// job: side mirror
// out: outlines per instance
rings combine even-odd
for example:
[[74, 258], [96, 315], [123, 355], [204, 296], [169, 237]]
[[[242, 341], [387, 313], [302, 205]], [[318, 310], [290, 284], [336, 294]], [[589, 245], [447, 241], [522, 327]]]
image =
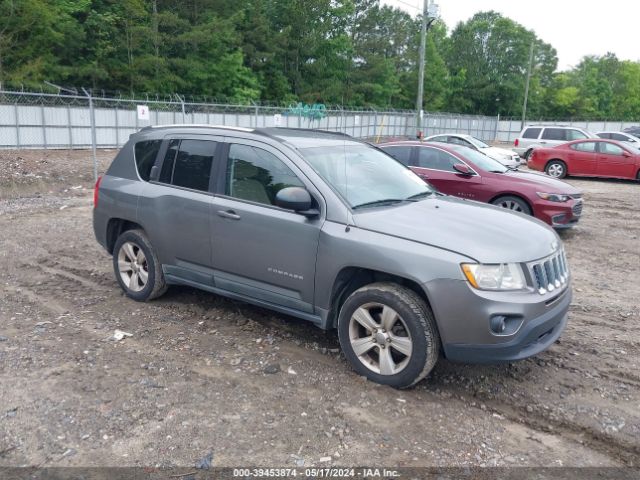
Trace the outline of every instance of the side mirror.
[[631, 157], [631, 154], [629, 152], [625, 151], [623, 151], [622, 156], [627, 158]]
[[465, 164], [460, 163], [458, 164], [454, 164], [452, 168], [462, 175], [470, 176], [474, 174], [473, 173], [471, 169]]
[[319, 215], [319, 211], [316, 209], [311, 209], [312, 203], [312, 199], [310, 194], [305, 188], [299, 187], [287, 187], [280, 190], [276, 195], [275, 202], [276, 206], [284, 209], [291, 210], [308, 217], [314, 217]]

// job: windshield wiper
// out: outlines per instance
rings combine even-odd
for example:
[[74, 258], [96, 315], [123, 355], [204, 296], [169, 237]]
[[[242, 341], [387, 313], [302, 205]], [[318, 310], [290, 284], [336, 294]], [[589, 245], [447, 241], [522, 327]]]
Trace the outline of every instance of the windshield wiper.
[[435, 195], [436, 191], [429, 190], [427, 191], [421, 192], [410, 196], [405, 199], [405, 200], [409, 201], [413, 201], [418, 199], [424, 196]]
[[366, 202], [352, 207], [353, 209], [357, 209], [362, 207], [377, 206], [387, 205], [397, 203], [403, 202], [406, 200], [404, 199], [388, 198], [390, 199], [382, 199], [369, 202]]

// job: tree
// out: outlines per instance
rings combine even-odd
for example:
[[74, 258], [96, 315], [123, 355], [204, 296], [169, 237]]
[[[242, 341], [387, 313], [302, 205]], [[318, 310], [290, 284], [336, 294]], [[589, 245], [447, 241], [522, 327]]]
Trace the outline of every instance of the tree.
[[556, 51], [550, 46], [538, 39], [533, 32], [496, 12], [479, 12], [468, 21], [457, 26], [452, 33], [447, 50], [447, 62], [452, 76], [457, 77], [456, 88], [451, 90], [451, 103], [456, 105], [456, 98], [463, 97], [466, 101], [466, 112], [471, 113], [520, 115], [522, 106], [524, 86], [528, 64], [530, 44], [534, 44], [533, 74], [541, 85], [549, 84], [557, 65]]

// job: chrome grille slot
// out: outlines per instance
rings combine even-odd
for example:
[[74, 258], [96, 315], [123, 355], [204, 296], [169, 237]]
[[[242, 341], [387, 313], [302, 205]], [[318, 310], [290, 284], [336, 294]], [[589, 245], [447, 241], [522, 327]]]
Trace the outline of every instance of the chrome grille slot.
[[572, 211], [575, 216], [580, 216], [582, 213], [583, 207], [583, 203], [584, 202], [580, 201], [573, 206]]
[[529, 264], [530, 271], [533, 282], [533, 287], [542, 295], [561, 289], [567, 284], [569, 276], [568, 267], [564, 250], [561, 250], [550, 256]]

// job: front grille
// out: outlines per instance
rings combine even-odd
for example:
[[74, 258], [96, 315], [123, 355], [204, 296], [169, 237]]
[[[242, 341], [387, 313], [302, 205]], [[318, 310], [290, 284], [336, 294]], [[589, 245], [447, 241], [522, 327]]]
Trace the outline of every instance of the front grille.
[[534, 285], [536, 289], [541, 295], [561, 289], [567, 284], [569, 276], [569, 271], [564, 250], [561, 250], [556, 253], [546, 258], [536, 262], [530, 263], [529, 267]]
[[576, 216], [580, 216], [582, 213], [583, 207], [583, 203], [584, 202], [580, 201], [573, 206], [572, 211], [575, 217]]

